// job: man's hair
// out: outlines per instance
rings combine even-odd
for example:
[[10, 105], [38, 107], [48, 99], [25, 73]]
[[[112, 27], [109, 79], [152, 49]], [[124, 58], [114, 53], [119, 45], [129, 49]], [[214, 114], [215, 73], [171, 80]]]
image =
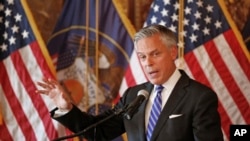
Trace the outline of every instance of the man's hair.
[[137, 42], [142, 39], [148, 37], [153, 36], [151, 35], [159, 34], [161, 35], [161, 39], [165, 42], [168, 47], [176, 46], [177, 44], [177, 40], [174, 32], [171, 31], [171, 30], [164, 26], [155, 24], [154, 25], [150, 25], [141, 29], [135, 34], [134, 39], [134, 43], [136, 47]]

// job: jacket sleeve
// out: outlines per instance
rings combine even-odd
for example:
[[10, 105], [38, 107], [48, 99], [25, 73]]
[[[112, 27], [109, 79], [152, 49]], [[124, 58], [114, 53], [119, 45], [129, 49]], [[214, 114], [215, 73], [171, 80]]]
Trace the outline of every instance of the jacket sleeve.
[[[107, 111], [102, 114], [95, 116], [90, 115], [85, 112], [83, 112], [75, 106], [73, 106], [72, 110], [67, 113], [64, 115], [58, 117], [54, 117], [55, 111], [58, 109], [56, 108], [49, 113], [51, 113], [51, 117], [59, 122], [63, 125], [70, 130], [75, 133], [83, 132], [83, 130], [87, 130], [80, 136], [89, 140], [90, 141], [94, 140], [103, 141], [107, 141], [111, 140], [125, 132], [125, 129], [123, 123], [123, 118], [119, 116], [113, 116], [108, 120], [90, 128], [89, 127], [105, 118], [110, 117], [114, 114], [114, 109], [107, 110]], [[88, 129], [88, 130], [85, 129], [89, 128]]]

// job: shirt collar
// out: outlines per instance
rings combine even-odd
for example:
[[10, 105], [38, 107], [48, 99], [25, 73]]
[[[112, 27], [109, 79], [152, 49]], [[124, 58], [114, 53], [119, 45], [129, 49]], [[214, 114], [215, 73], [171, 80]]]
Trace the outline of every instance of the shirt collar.
[[[181, 73], [177, 70], [179, 69], [175, 69], [175, 71], [174, 72], [166, 82], [161, 85], [165, 87], [163, 88], [166, 88], [170, 91], [172, 91], [178, 80], [180, 79], [181, 75]], [[154, 88], [155, 90], [155, 87]]]

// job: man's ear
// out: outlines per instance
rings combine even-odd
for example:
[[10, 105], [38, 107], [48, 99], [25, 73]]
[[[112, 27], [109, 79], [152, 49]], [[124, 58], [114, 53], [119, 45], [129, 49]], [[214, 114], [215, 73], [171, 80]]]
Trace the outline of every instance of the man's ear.
[[176, 46], [172, 46], [174, 47], [171, 47], [171, 55], [173, 60], [175, 60], [177, 58], [178, 54], [178, 50]]

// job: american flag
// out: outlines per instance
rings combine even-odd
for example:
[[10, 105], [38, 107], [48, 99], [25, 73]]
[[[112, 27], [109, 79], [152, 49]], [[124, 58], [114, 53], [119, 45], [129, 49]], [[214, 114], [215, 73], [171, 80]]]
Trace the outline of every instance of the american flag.
[[48, 98], [35, 93], [36, 87], [36, 82], [41, 81], [43, 77], [49, 77], [53, 78], [55, 74], [48, 53], [41, 37], [36, 27], [35, 23], [29, 10], [26, 1], [14, 0], [9, 0], [3, 1], [0, 2], [0, 71], [0, 104], [3, 120], [0, 126], [0, 141], [23, 140], [41, 140], [41, 141], [54, 139], [65, 132], [57, 129], [63, 129], [59, 124], [51, 119], [49, 112], [54, 106]]
[[[217, 93], [219, 100], [219, 108], [218, 110], [221, 116], [222, 129], [224, 134], [224, 139], [229, 140], [229, 129], [231, 124], [250, 124], [250, 56], [243, 42], [240, 34], [230, 17], [223, 2], [224, 1], [208, 0], [204, 1], [200, 0], [155, 0], [151, 5], [148, 17], [144, 25], [145, 26], [152, 24], [160, 24], [170, 28], [170, 29], [179, 34], [175, 34], [179, 37], [179, 45], [184, 47], [184, 59], [178, 58], [177, 63], [178, 67], [184, 69], [193, 79], [197, 80], [210, 87]], [[121, 95], [127, 87], [146, 81], [135, 53], [134, 52], [131, 58], [131, 63], [127, 71], [121, 87], [120, 91]]]
[[[58, 81], [65, 83], [65, 88], [69, 90], [70, 95], [75, 103], [82, 111], [86, 111], [91, 107], [95, 107], [96, 104], [111, 103], [115, 98], [119, 99], [118, 92], [119, 88], [125, 69], [129, 62], [129, 57], [133, 49], [133, 45], [132, 36], [135, 31], [126, 18], [123, 12], [119, 6], [119, 0], [108, 0], [104, 1], [94, 0], [74, 0], [76, 1], [66, 0], [64, 7], [47, 46], [50, 54], [56, 66], [57, 76]], [[77, 91], [72, 91], [77, 84], [79, 87]], [[68, 81], [74, 81], [76, 85], [71, 85]]]

